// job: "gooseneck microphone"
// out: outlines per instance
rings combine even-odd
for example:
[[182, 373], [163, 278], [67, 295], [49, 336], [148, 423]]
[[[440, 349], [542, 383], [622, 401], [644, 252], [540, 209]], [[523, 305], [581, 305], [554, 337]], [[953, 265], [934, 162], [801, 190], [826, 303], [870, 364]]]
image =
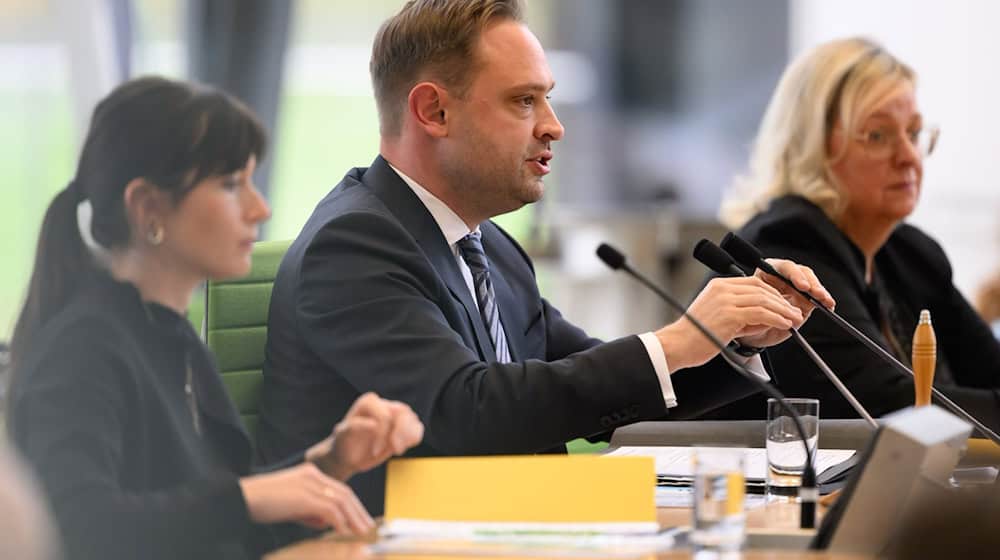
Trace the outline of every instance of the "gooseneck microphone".
[[[749, 268], [759, 268], [766, 273], [778, 278], [812, 303], [815, 307], [840, 327], [898, 371], [914, 377], [913, 371], [868, 337], [833, 311], [828, 309], [824, 305], [809, 294], [797, 288], [790, 279], [781, 274], [765, 261], [759, 249], [737, 235], [731, 232], [726, 234], [721, 244], [740, 264]], [[953, 413], [974, 426], [978, 431], [996, 444], [1000, 445], [1000, 436], [933, 386], [931, 390], [935, 398]]]
[[801, 502], [800, 528], [815, 528], [815, 503], [817, 498], [816, 475], [813, 464], [813, 456], [809, 446], [801, 420], [797, 412], [788, 406], [780, 392], [748, 370], [741, 362], [740, 358], [736, 355], [699, 321], [690, 315], [682, 304], [643, 275], [628, 265], [623, 253], [603, 242], [596, 251], [598, 257], [611, 269], [623, 271], [653, 292], [695, 326], [697, 330], [719, 350], [723, 358], [737, 373], [757, 386], [771, 397], [777, 399], [783, 409], [792, 417], [804, 447], [806, 457], [799, 494]]
[[[794, 327], [789, 330], [793, 338], [815, 364], [826, 376], [839, 392], [850, 404], [855, 410], [872, 428], [877, 429], [878, 424], [839, 378], [804, 338]], [[706, 239], [702, 239], [696, 244], [693, 257], [715, 272], [721, 274], [733, 274], [739, 276], [747, 276], [746, 272], [739, 267], [731, 255], [723, 249]]]
[[703, 238], [695, 245], [693, 252], [693, 257], [700, 262], [718, 274], [741, 276], [747, 276], [747, 273], [741, 268], [737, 264], [731, 255], [707, 239]]

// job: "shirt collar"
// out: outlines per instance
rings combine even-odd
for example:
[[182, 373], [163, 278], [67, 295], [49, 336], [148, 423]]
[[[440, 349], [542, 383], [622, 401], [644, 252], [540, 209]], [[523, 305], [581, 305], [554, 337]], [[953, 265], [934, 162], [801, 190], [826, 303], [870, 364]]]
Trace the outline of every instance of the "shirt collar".
[[440, 229], [449, 246], [453, 247], [457, 242], [470, 233], [479, 231], [479, 225], [471, 231], [462, 219], [442, 201], [390, 163], [389, 165], [411, 189], [424, 205], [435, 221]]

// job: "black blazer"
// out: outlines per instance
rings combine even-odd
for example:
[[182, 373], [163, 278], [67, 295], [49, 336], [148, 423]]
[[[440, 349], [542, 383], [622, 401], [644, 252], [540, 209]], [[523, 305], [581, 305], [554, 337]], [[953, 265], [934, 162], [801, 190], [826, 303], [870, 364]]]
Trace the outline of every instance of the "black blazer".
[[[38, 476], [52, 508], [69, 558], [255, 558], [260, 550], [247, 510], [237, 478], [250, 472], [252, 446], [237, 413], [226, 394], [213, 359], [185, 318], [160, 305], [143, 302], [132, 284], [118, 283], [101, 274], [70, 305], [44, 326], [27, 355], [20, 359], [14, 374], [9, 405], [9, 429], [11, 437]], [[188, 364], [191, 369], [194, 401], [188, 400], [185, 391]]]
[[[264, 387], [258, 442], [263, 458], [279, 457], [326, 432], [360, 394], [368, 390], [410, 404], [426, 426], [424, 441], [410, 455], [463, 455], [544, 452], [573, 438], [595, 435], [638, 420], [661, 418], [667, 413], [659, 383], [641, 341], [635, 335], [602, 344], [564, 319], [561, 314], [539, 295], [531, 262], [519, 245], [492, 221], [480, 226], [513, 363], [497, 363], [475, 302], [462, 277], [455, 258], [433, 217], [403, 180], [379, 156], [370, 168], [353, 169], [319, 204], [281, 263], [271, 300]], [[680, 405], [670, 411], [671, 418], [686, 418], [753, 392], [753, 388], [719, 363], [671, 376]], [[373, 515], [383, 510], [384, 468], [353, 477], [351, 484]]]
[[[903, 356], [896, 356], [909, 365], [912, 334], [922, 308], [930, 310], [938, 344], [936, 386], [993, 428], [1000, 426], [1000, 403], [997, 390], [1000, 386], [1000, 347], [990, 330], [953, 285], [951, 266], [939, 244], [914, 226], [900, 224], [875, 256], [873, 285], [865, 283], [863, 254], [818, 207], [798, 196], [786, 196], [773, 201], [768, 210], [754, 217], [739, 233], [760, 248], [766, 257], [786, 258], [811, 267], [836, 300], [838, 313], [885, 349], [893, 351], [880, 326], [880, 317], [888, 317]], [[914, 404], [913, 378], [897, 372], [821, 314], [815, 313], [800, 331], [874, 417]], [[768, 351], [779, 388], [791, 396], [812, 396], [821, 399], [820, 415], [827, 418], [846, 418], [858, 416], [798, 346], [789, 341]], [[752, 398], [725, 412], [726, 417], [743, 416], [761, 417], [765, 410], [759, 399]]]

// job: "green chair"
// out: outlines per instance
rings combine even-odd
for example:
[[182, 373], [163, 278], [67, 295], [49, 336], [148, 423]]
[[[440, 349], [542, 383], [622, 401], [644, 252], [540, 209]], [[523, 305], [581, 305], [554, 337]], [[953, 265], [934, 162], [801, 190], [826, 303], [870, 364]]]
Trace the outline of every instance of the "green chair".
[[609, 443], [601, 441], [599, 442], [591, 442], [583, 438], [579, 438], [571, 441], [566, 444], [568, 454], [589, 454], [601, 452], [609, 447]]
[[[285, 240], [261, 242], [254, 245], [251, 270], [247, 276], [234, 280], [210, 281], [205, 289], [201, 333], [216, 356], [219, 369], [228, 392], [238, 410], [251, 438], [255, 440], [262, 381], [262, 369], [264, 361], [267, 323], [272, 287], [280, 263], [291, 242]], [[197, 321], [197, 311], [188, 315], [193, 321]]]

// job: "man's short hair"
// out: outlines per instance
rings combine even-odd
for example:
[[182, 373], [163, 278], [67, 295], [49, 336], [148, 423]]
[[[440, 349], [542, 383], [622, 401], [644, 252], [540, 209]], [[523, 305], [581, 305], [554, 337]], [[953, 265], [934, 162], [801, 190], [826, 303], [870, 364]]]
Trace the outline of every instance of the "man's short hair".
[[380, 122], [380, 131], [383, 136], [397, 136], [401, 131], [405, 105], [410, 91], [415, 84], [423, 80], [434, 80], [459, 97], [464, 96], [479, 67], [474, 48], [482, 31], [496, 20], [522, 21], [521, 0], [410, 0], [396, 15], [384, 22], [375, 37], [370, 64], [370, 69]]

